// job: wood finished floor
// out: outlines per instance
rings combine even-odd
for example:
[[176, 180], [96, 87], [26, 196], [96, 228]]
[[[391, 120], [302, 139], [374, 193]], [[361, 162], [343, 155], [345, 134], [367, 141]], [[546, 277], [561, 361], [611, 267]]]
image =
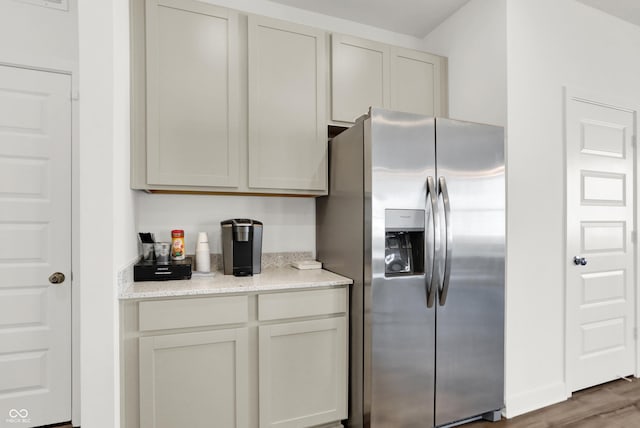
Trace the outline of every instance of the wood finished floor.
[[[460, 428], [640, 428], [640, 379], [633, 379], [632, 382], [621, 380], [608, 383], [574, 393], [569, 400], [507, 420], [505, 419], [495, 423], [478, 421], [463, 425]], [[52, 428], [72, 428], [71, 424], [48, 426]]]
[[505, 419], [495, 423], [479, 421], [463, 425], [464, 428], [554, 428], [558, 427], [567, 428], [640, 428], [640, 379], [633, 379], [633, 381], [619, 380], [576, 392], [569, 400], [507, 420]]

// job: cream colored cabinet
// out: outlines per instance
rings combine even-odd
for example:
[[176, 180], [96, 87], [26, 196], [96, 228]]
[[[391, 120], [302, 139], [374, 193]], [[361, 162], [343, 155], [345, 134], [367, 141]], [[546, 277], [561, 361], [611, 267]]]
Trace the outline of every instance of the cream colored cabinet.
[[446, 115], [446, 106], [444, 106], [443, 86], [442, 82], [446, 64], [444, 58], [424, 52], [396, 47], [391, 47], [390, 52], [390, 108], [393, 110], [423, 114], [429, 116], [439, 116]]
[[192, 0], [146, 0], [146, 180], [149, 185], [215, 186], [238, 187], [239, 127], [238, 105], [239, 101], [238, 78], [238, 15], [233, 11]]
[[347, 417], [347, 367], [348, 361], [347, 336], [348, 296], [346, 287], [336, 287], [257, 294], [134, 301], [123, 301], [121, 307], [121, 384], [122, 428], [219, 427], [291, 427], [336, 426]]
[[359, 117], [367, 113], [370, 106], [385, 107], [389, 106], [389, 75], [390, 71], [389, 60], [389, 46], [384, 44], [353, 37], [336, 34], [331, 35], [331, 90], [332, 102], [331, 117], [333, 121], [348, 122], [353, 122]]
[[143, 0], [131, 2], [132, 119], [131, 188], [158, 191], [267, 194], [324, 195], [327, 191], [327, 133], [326, 100], [327, 93], [326, 32], [316, 29], [243, 13], [193, 0]]
[[258, 16], [249, 16], [248, 27], [248, 57], [249, 137], [248, 141], [249, 159], [249, 187], [253, 189], [291, 189], [327, 191], [327, 146], [326, 93], [326, 63], [325, 32], [317, 29]]
[[140, 337], [140, 428], [204, 427], [209, 426], [215, 421], [215, 426], [244, 428], [248, 427], [248, 328], [237, 328], [211, 331]]
[[139, 427], [144, 428], [172, 428], [180, 426], [201, 427], [210, 426], [212, 420], [220, 426], [240, 428], [248, 428], [249, 390], [248, 370], [249, 366], [248, 311], [248, 296], [225, 296], [212, 298], [161, 300], [140, 302], [137, 306], [137, 329], [142, 335], [139, 339]]
[[350, 123], [367, 112], [370, 106], [421, 114], [444, 116], [448, 115], [446, 101], [446, 59], [424, 52], [390, 46], [372, 41], [337, 34], [333, 34], [331, 48], [331, 117], [333, 121]]
[[260, 427], [303, 427], [338, 421], [347, 417], [346, 406], [347, 351], [346, 344], [346, 316], [332, 318], [298, 322], [281, 323], [259, 327], [259, 361]]
[[[346, 321], [347, 301], [344, 288], [311, 291], [267, 294], [258, 296], [258, 318], [261, 322], [278, 320], [276, 324], [259, 325], [259, 381], [260, 427], [306, 427], [339, 421], [347, 417], [347, 325]], [[327, 316], [331, 318], [299, 321], [302, 316]]]

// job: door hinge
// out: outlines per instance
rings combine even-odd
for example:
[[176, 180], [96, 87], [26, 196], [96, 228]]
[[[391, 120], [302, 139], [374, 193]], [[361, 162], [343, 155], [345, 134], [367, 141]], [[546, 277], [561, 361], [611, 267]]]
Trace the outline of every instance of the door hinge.
[[633, 336], [634, 340], [637, 340], [637, 327], [634, 327], [633, 330]]
[[632, 147], [635, 148], [637, 147], [637, 137], [638, 136], [634, 135], [632, 137]]
[[637, 239], [637, 231], [633, 230], [632, 232], [631, 230], [631, 239], [632, 243], [636, 243]]

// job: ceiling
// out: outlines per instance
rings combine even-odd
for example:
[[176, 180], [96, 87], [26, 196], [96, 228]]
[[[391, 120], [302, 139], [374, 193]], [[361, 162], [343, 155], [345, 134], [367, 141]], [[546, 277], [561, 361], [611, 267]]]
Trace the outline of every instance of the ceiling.
[[640, 26], [640, 1], [636, 0], [577, 0], [582, 3], [603, 11], [636, 25]]
[[423, 38], [428, 34], [438, 25], [470, 0], [271, 0], [277, 3], [348, 20], [384, 29], [398, 33]]
[[[321, 0], [271, 0], [277, 3], [348, 20], [384, 29], [398, 33], [423, 38], [436, 27], [470, 0]], [[582, 3], [593, 7], [632, 23], [640, 26], [640, 0], [577, 0]]]

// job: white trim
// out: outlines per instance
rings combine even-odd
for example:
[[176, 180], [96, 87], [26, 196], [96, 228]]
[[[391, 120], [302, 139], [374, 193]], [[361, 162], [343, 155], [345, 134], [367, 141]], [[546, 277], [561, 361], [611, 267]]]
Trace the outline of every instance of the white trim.
[[[633, 229], [637, 233], [638, 227], [640, 223], [638, 219], [638, 200], [640, 196], [640, 179], [638, 171], [640, 164], [640, 158], [636, 144], [639, 128], [638, 117], [640, 110], [640, 106], [628, 99], [609, 94], [600, 94], [588, 89], [563, 86], [563, 143], [564, 147], [563, 154], [564, 173], [563, 180], [563, 212], [564, 218], [563, 231], [564, 235], [563, 250], [566, 261], [570, 256], [567, 252], [568, 209], [567, 204], [567, 166], [568, 162], [567, 145], [567, 124], [568, 100], [575, 100], [632, 113], [634, 117], [634, 182], [635, 188], [634, 193], [633, 216], [634, 220]], [[567, 398], [572, 395], [569, 378], [569, 358], [570, 352], [567, 338], [569, 326], [569, 312], [567, 294], [567, 274], [566, 263], [563, 263], [564, 297], [564, 380]], [[640, 258], [637, 238], [633, 241], [634, 259], [634, 277], [633, 281], [635, 294], [634, 321], [634, 327], [637, 331], [639, 323], [640, 307], [640, 296], [638, 284], [638, 268], [640, 264]], [[640, 341], [635, 336], [635, 376], [640, 377]]]
[[53, 0], [17, 0], [23, 3], [27, 3], [32, 4], [38, 6], [65, 11], [69, 10], [68, 0], [61, 0], [57, 1]]
[[504, 412], [505, 418], [512, 418], [531, 411], [564, 401], [568, 398], [565, 391], [566, 389], [565, 383], [558, 382], [520, 393], [510, 397], [507, 397]]

